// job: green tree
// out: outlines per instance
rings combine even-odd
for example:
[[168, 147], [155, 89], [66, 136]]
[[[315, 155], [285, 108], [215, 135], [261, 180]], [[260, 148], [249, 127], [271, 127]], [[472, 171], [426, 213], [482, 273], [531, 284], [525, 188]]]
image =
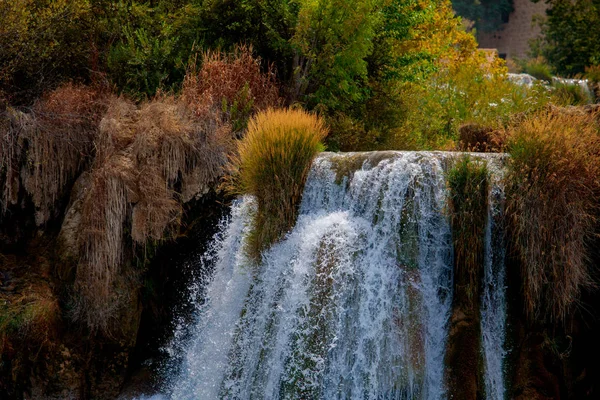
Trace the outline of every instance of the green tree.
[[110, 26], [119, 25], [117, 29], [106, 29], [117, 33], [116, 39], [112, 39], [106, 58], [106, 66], [110, 77], [120, 90], [127, 92], [135, 97], [151, 96], [160, 88], [171, 89], [183, 80], [188, 62], [195, 50], [201, 48], [200, 37], [193, 27], [192, 22], [199, 12], [198, 6], [189, 1], [182, 1], [113, 2], [111, 11], [106, 14], [105, 23]]
[[367, 81], [368, 73], [366, 58], [370, 55], [373, 49], [372, 43], [382, 19], [381, 0], [303, 0], [299, 11], [298, 22], [292, 42], [296, 51], [293, 64], [293, 99], [307, 95], [306, 100], [311, 106], [322, 105], [332, 109], [347, 108], [351, 103], [363, 100], [365, 96], [364, 86]]
[[94, 35], [94, 28], [90, 0], [14, 0], [0, 2], [0, 91], [15, 104], [28, 104], [45, 89], [55, 86], [62, 80], [73, 77], [87, 77], [94, 61], [94, 47], [92, 43]]
[[596, 39], [600, 37], [600, 0], [546, 0], [550, 7], [547, 11], [547, 18], [542, 27], [544, 37], [537, 42], [537, 47], [541, 53], [555, 69], [558, 74], [569, 75], [584, 73], [586, 66], [600, 65], [600, 42]]
[[213, 48], [231, 49], [240, 43], [252, 46], [259, 56], [275, 64], [278, 75], [282, 80], [286, 80], [291, 74], [291, 61], [293, 57], [293, 52], [290, 41], [294, 34], [297, 20], [299, 5], [299, 0], [200, 0], [200, 12], [194, 23], [195, 28], [205, 44]]

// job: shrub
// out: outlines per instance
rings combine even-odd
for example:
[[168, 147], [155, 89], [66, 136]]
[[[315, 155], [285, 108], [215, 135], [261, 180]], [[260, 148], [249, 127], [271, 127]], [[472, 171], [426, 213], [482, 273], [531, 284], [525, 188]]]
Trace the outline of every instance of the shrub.
[[556, 103], [563, 105], [585, 105], [593, 102], [591, 91], [587, 88], [578, 83], [564, 82], [559, 80], [555, 80], [552, 85], [554, 89], [553, 95], [556, 99]]
[[474, 161], [467, 155], [457, 160], [454, 165], [447, 173], [447, 179], [449, 191], [449, 202], [455, 258], [455, 287], [456, 299], [466, 305], [471, 309], [476, 309], [472, 306], [479, 301], [479, 287], [484, 255], [484, 235], [487, 216], [487, 211], [489, 187], [487, 163], [479, 161]]
[[87, 0], [16, 0], [0, 2], [0, 91], [4, 91], [12, 104], [30, 105], [34, 99], [68, 79], [89, 78], [90, 65], [94, 48], [90, 44], [94, 36], [94, 31], [99, 25], [92, 12], [91, 2]]
[[182, 98], [194, 111], [197, 118], [204, 118], [217, 112], [221, 112], [225, 121], [231, 124], [235, 132], [239, 132], [245, 128], [249, 118], [254, 112], [281, 105], [282, 101], [279, 95], [279, 90], [275, 78], [275, 74], [269, 66], [264, 74], [261, 70], [261, 60], [253, 56], [251, 47], [239, 46], [232, 53], [226, 54], [216, 51], [209, 51], [204, 54], [201, 69], [197, 71], [195, 65], [191, 65], [183, 83]]
[[254, 195], [259, 205], [254, 221], [254, 230], [249, 242], [251, 256], [257, 258], [262, 250], [274, 243], [293, 226], [307, 175], [314, 157], [322, 147], [321, 142], [327, 135], [327, 130], [322, 120], [314, 115], [301, 110], [291, 109], [274, 110], [269, 109], [258, 114], [250, 120], [247, 134], [238, 144], [238, 155], [232, 159], [230, 167], [231, 176], [225, 185], [233, 193]]
[[541, 84], [530, 87], [519, 86], [508, 79], [501, 66], [493, 67], [491, 72], [477, 64], [469, 63], [458, 63], [456, 67], [443, 69], [436, 73], [429, 82], [422, 84], [409, 83], [402, 85], [399, 108], [404, 113], [404, 122], [393, 130], [384, 139], [384, 147], [390, 149], [410, 150], [419, 149], [456, 149], [460, 143], [459, 129], [466, 124], [484, 126], [491, 131], [502, 130], [510, 123], [513, 116], [522, 113], [530, 113], [543, 108], [552, 98], [552, 93]]
[[600, 191], [600, 136], [598, 123], [594, 116], [580, 111], [554, 108], [531, 116], [510, 130], [508, 148], [511, 155], [506, 178], [507, 204], [506, 212], [510, 224], [512, 244], [521, 264], [525, 309], [531, 319], [547, 317], [556, 320], [561, 320], [577, 300], [581, 289], [591, 284], [588, 262], [589, 250], [587, 246], [594, 235]]
[[585, 71], [584, 78], [594, 83], [596, 83], [600, 82], [600, 65], [595, 65], [587, 67], [586, 66]]
[[504, 148], [505, 135], [505, 131], [501, 129], [495, 130], [489, 127], [477, 124], [464, 124], [459, 129], [459, 148], [461, 151], [476, 152], [502, 152]]

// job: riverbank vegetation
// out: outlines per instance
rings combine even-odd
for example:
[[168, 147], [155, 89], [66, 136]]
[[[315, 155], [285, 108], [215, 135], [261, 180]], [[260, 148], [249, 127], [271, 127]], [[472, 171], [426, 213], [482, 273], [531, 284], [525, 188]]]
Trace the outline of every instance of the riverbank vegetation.
[[[253, 194], [259, 201], [250, 253], [259, 258], [260, 252], [283, 236], [293, 225], [310, 162], [319, 151], [428, 150], [508, 152], [511, 156], [505, 181], [511, 246], [519, 265], [525, 313], [532, 318], [562, 321], [578, 302], [582, 290], [594, 286], [593, 255], [600, 190], [598, 107], [587, 103], [578, 85], [521, 84], [510, 79], [505, 62], [492, 52], [480, 51], [447, 0], [368, 0], [272, 1], [14, 0], [0, 5], [0, 263], [35, 269], [35, 262], [22, 262], [40, 238], [56, 244], [46, 254], [53, 265], [38, 293], [53, 293], [45, 302], [37, 298], [0, 311], [1, 348], [8, 348], [12, 337], [35, 329], [17, 329], [21, 320], [43, 321], [20, 324], [50, 331], [47, 321], [117, 344], [126, 333], [134, 341], [141, 307], [147, 306], [139, 297], [153, 250], [184, 233], [190, 204], [225, 184], [224, 202], [233, 194]], [[485, 167], [463, 159], [450, 176], [456, 205], [457, 256], [467, 265], [480, 263], [476, 237], [481, 236], [483, 210], [468, 208], [483, 204]], [[573, 58], [560, 35], [570, 28], [553, 13], [546, 26], [547, 37], [540, 50], [553, 68], [531, 61], [524, 66], [550, 82], [549, 72], [581, 73], [597, 84], [600, 78], [593, 42], [584, 46], [585, 58]], [[490, 14], [495, 25], [511, 7], [507, 0], [499, 6], [486, 3], [486, 10], [474, 10], [469, 2], [459, 2], [484, 30], [483, 12]], [[49, 312], [23, 312], [24, 320], [14, 317], [31, 304]]]
[[[479, 51], [473, 37], [465, 32], [448, 1], [299, 2], [296, 6], [282, 1], [267, 9], [262, 1], [228, 3], [197, 1], [120, 2], [96, 1], [53, 2], [22, 0], [1, 5], [5, 45], [0, 52], [0, 93], [4, 105], [0, 175], [3, 217], [24, 200], [33, 202], [36, 225], [41, 228], [60, 219], [75, 180], [85, 171], [88, 182], [82, 204], [81, 228], [75, 253], [79, 258], [72, 315], [94, 329], [107, 326], [107, 315], [93, 321], [93, 314], [112, 313], [112, 276], [118, 276], [126, 236], [139, 245], [173, 236], [181, 219], [182, 205], [221, 177], [228, 157], [238, 160], [240, 193], [253, 193], [262, 199], [259, 215], [273, 219], [257, 232], [256, 251], [274, 241], [292, 225], [308, 164], [323, 139], [330, 150], [489, 150], [515, 152], [515, 161], [524, 164], [531, 151], [523, 149], [523, 132], [560, 119], [566, 126], [583, 127], [578, 113], [563, 113], [548, 120], [550, 104], [563, 105], [580, 101], [573, 89], [549, 87], [543, 84], [519, 85], [508, 78], [505, 63], [493, 54]], [[567, 199], [562, 207], [583, 217], [590, 214], [590, 204], [572, 206]], [[574, 146], [572, 132], [557, 126], [553, 143], [562, 140]], [[523, 169], [515, 167], [510, 176], [514, 187], [521, 189]], [[591, 142], [597, 125], [590, 124], [582, 137]], [[579, 153], [565, 152], [564, 157], [576, 166]], [[516, 230], [521, 243], [529, 235], [524, 226]], [[544, 141], [528, 146], [541, 152], [548, 144]], [[591, 190], [589, 180], [572, 184]], [[535, 269], [534, 254], [523, 257]], [[282, 157], [268, 162], [269, 151]], [[514, 212], [532, 207], [514, 204]], [[275, 108], [292, 105], [296, 108], [279, 111]], [[93, 301], [85, 297], [98, 288]], [[74, 32], [81, 34], [86, 40], [74, 39]], [[287, 176], [286, 182], [268, 183]], [[534, 282], [531, 291], [540, 293]]]

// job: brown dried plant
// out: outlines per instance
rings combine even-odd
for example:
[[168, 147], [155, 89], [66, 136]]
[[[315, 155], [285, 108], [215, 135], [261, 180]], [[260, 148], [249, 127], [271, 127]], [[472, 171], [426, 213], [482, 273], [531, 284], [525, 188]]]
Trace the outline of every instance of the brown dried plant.
[[194, 111], [197, 117], [202, 118], [210, 117], [216, 112], [220, 112], [225, 120], [229, 122], [238, 118], [247, 119], [251, 113], [273, 107], [280, 106], [282, 102], [272, 66], [268, 66], [266, 72], [261, 71], [261, 58], [254, 57], [252, 47], [240, 45], [230, 55], [219, 51], [208, 51], [203, 55], [201, 67], [198, 71], [193, 63], [184, 80], [182, 91], [182, 98]]
[[0, 219], [10, 205], [15, 205], [19, 200], [19, 192], [23, 189], [30, 195], [36, 209], [36, 223], [41, 226], [54, 215], [57, 201], [63, 197], [69, 185], [89, 163], [93, 155], [98, 123], [105, 109], [105, 92], [101, 89], [72, 84], [67, 84], [47, 94], [34, 104], [30, 113], [26, 114], [12, 109], [7, 109], [0, 137], [0, 182], [4, 182], [0, 200]]
[[520, 260], [526, 314], [533, 319], [548, 317], [556, 321], [563, 320], [578, 299], [581, 289], [592, 284], [589, 262], [590, 244], [595, 234], [600, 196], [600, 125], [593, 114], [582, 112], [571, 112], [567, 109], [551, 108], [528, 118], [510, 130], [508, 148], [511, 155], [506, 178], [507, 186], [507, 214], [510, 223], [512, 244]]
[[130, 285], [136, 285], [137, 276], [134, 270], [124, 265], [128, 233], [136, 245], [144, 246], [150, 241], [160, 241], [178, 234], [184, 204], [197, 194], [202, 194], [222, 173], [230, 146], [230, 132], [227, 125], [214, 121], [198, 120], [186, 105], [174, 98], [162, 96], [138, 107], [124, 99], [114, 99], [101, 123], [98, 141], [100, 149], [90, 173], [89, 182], [82, 205], [80, 231], [80, 259], [75, 280], [76, 304], [73, 315], [76, 319], [85, 321], [88, 327], [109, 332], [120, 308], [129, 303]]

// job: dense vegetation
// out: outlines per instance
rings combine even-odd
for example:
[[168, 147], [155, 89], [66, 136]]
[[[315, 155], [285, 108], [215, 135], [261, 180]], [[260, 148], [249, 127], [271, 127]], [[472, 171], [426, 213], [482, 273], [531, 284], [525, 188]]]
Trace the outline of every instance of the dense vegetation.
[[600, 43], [594, 39], [600, 36], [600, 1], [596, 0], [546, 0], [550, 7], [547, 13], [547, 18], [542, 25], [544, 35], [538, 42], [535, 50], [545, 56], [548, 61], [554, 68], [557, 73], [564, 75], [584, 74], [588, 68], [600, 65]]
[[[435, 0], [176, 0], [16, 0], [0, 4], [0, 263], [13, 267], [27, 265], [26, 279], [36, 280], [21, 297], [0, 303], [0, 352], [15, 381], [26, 382], [27, 354], [62, 352], [52, 339], [60, 325], [93, 341], [99, 338], [126, 348], [134, 343], [139, 325], [140, 294], [152, 291], [147, 279], [150, 257], [166, 242], [182, 236], [191, 215], [190, 204], [224, 186], [228, 194], [253, 194], [258, 201], [251, 251], [254, 257], [293, 227], [309, 164], [321, 149], [352, 151], [389, 149], [406, 150], [495, 151], [511, 153], [505, 181], [511, 256], [515, 259], [524, 314], [533, 321], [566, 322], [586, 289], [593, 286], [599, 197], [600, 133], [597, 107], [570, 107], [590, 102], [572, 87], [537, 83], [529, 87], [510, 81], [504, 61], [477, 50], [477, 43], [454, 14], [452, 6], [483, 31], [499, 24], [512, 3]], [[598, 43], [588, 39], [600, 25], [597, 1], [554, 1], [537, 50], [546, 57], [523, 62], [523, 68], [550, 82], [552, 69], [565, 74], [586, 73], [591, 80], [600, 81]], [[469, 300], [476, 300], [485, 202], [489, 189], [486, 166], [467, 158], [459, 160], [448, 176], [457, 272]], [[44, 256], [28, 259], [36, 251]], [[82, 359], [91, 359], [92, 349]]]

